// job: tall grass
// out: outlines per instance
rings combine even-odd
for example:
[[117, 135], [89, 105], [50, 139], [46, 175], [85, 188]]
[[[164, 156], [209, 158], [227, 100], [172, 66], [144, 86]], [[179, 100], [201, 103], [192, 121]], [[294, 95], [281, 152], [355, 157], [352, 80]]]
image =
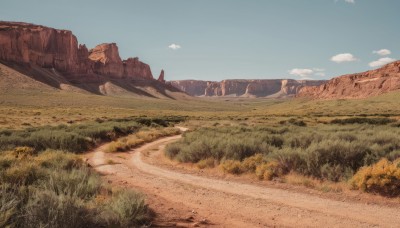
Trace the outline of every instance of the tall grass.
[[180, 133], [180, 131], [178, 128], [168, 127], [166, 128], [154, 128], [145, 130], [145, 129], [141, 130], [136, 133], [118, 139], [110, 143], [106, 149], [107, 152], [120, 152], [127, 151], [131, 149], [139, 146], [145, 143], [151, 142], [160, 138], [168, 136], [176, 135]]

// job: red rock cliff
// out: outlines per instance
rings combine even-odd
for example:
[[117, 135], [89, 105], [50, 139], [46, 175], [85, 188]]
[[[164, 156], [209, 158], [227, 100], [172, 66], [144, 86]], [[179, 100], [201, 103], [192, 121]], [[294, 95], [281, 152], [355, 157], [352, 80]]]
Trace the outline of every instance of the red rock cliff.
[[386, 65], [381, 68], [361, 73], [346, 75], [334, 78], [328, 81], [326, 84], [318, 86], [305, 87], [300, 90], [297, 96], [300, 97], [310, 97], [320, 99], [338, 99], [359, 98], [363, 98], [377, 95], [396, 90], [400, 90], [400, 60]]
[[123, 77], [132, 78], [138, 78], [153, 79], [152, 72], [151, 74], [150, 66], [144, 63], [140, 62], [138, 58], [129, 58], [126, 60], [122, 61], [119, 55], [118, 46], [114, 43], [106, 43], [98, 45], [89, 52], [89, 59], [95, 62], [94, 67], [94, 72], [103, 75], [119, 78], [125, 78]]
[[117, 78], [134, 78], [153, 79], [150, 66], [142, 62], [137, 58], [129, 58], [126, 60], [121, 60], [119, 54], [117, 45], [115, 43], [98, 45], [89, 52], [85, 45], [78, 45], [77, 38], [73, 35], [71, 31], [63, 30], [59, 30], [43, 26], [25, 23], [9, 22], [0, 22], [0, 60], [10, 62], [21, 64], [32, 64], [46, 68], [53, 68], [67, 76], [73, 77], [78, 75], [82, 77], [86, 75], [97, 74]]
[[279, 96], [292, 96], [298, 93], [298, 92], [302, 87], [310, 85], [321, 85], [326, 81], [298, 80], [289, 79], [285, 80], [279, 79], [265, 79], [263, 80], [225, 80], [218, 82], [189, 80], [179, 81], [171, 81], [170, 83], [177, 88], [182, 90], [193, 96], [237, 96], [256, 97]]
[[35, 64], [42, 67], [49, 68], [54, 68], [61, 72], [72, 73], [91, 73], [90, 63], [87, 67], [86, 64], [88, 63], [87, 58], [84, 54], [87, 50], [85, 46], [79, 46], [76, 38], [71, 31], [63, 30], [58, 30], [42, 26], [24, 23], [6, 22], [0, 22], [0, 60], [26, 64], [28, 63]]

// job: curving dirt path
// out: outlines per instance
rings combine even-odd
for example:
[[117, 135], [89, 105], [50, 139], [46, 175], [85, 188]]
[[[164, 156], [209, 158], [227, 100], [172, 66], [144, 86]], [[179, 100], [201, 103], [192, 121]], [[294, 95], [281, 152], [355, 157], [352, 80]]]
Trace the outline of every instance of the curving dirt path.
[[400, 223], [400, 208], [350, 202], [345, 202], [322, 198], [312, 195], [285, 190], [271, 188], [225, 180], [208, 178], [174, 171], [152, 165], [143, 161], [141, 156], [147, 156], [147, 160], [155, 159], [157, 154], [162, 153], [166, 144], [178, 140], [181, 136], [179, 135], [158, 140], [147, 144], [128, 153], [103, 153], [104, 146], [87, 155], [89, 163], [111, 183], [129, 188], [135, 188], [145, 193], [150, 205], [158, 215], [153, 226], [178, 227], [205, 226], [232, 227], [270, 227], [274, 226], [285, 227], [371, 227], [375, 226], [384, 227], [397, 227]]

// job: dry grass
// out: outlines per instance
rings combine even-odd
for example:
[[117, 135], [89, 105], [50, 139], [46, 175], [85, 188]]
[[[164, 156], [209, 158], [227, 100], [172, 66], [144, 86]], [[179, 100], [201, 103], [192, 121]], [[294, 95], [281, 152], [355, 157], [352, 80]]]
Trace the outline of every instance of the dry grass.
[[134, 134], [129, 135], [125, 137], [119, 138], [118, 140], [111, 142], [108, 146], [107, 145], [106, 152], [124, 152], [142, 145], [145, 143], [151, 142], [163, 137], [171, 136], [176, 135], [180, 133], [180, 130], [177, 128], [170, 127], [168, 128], [159, 128], [147, 130], [142, 130]]

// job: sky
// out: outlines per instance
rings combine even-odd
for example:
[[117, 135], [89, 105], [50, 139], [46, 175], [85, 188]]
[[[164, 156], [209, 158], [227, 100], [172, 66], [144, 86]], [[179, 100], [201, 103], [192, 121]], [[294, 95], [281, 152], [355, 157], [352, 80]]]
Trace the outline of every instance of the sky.
[[136, 57], [149, 64], [155, 77], [164, 69], [166, 80], [196, 79], [201, 80], [246, 79], [272, 79], [281, 78], [304, 79], [327, 79], [344, 74], [360, 72], [373, 69], [400, 58], [400, 28], [399, 0], [167, 0], [117, 0], [113, 1], [95, 0], [70, 0], [66, 1], [54, 0], [0, 0], [0, 21], [20, 21], [43, 25], [59, 29], [71, 30], [78, 37], [78, 42], [92, 48], [101, 43], [117, 43], [121, 58]]

